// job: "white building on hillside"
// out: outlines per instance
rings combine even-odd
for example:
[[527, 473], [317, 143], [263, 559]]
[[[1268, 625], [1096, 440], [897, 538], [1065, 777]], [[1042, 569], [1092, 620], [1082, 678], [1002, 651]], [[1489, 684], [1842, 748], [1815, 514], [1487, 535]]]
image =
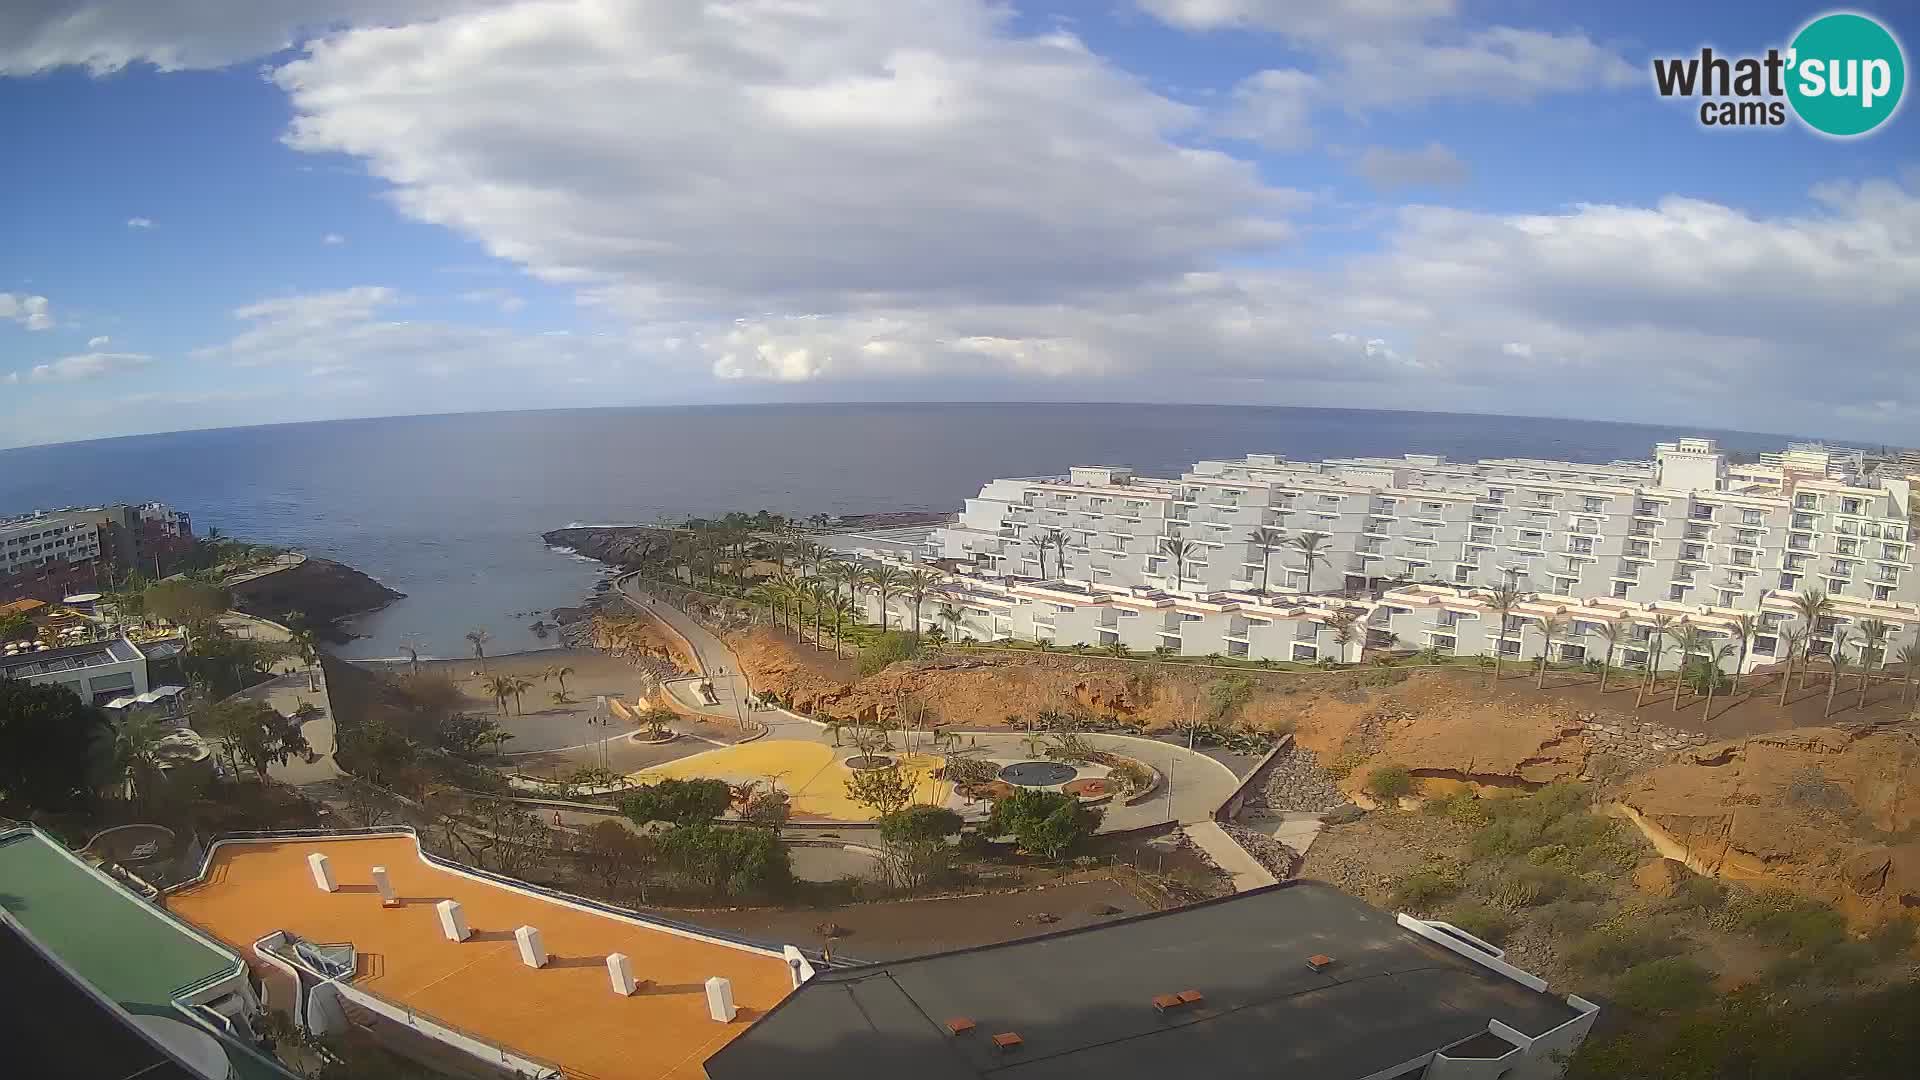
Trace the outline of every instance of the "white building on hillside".
[[[1552, 643], [1556, 659], [1596, 658], [1606, 651], [1602, 627], [1620, 623], [1615, 662], [1644, 663], [1646, 625], [1662, 613], [1700, 627], [1728, 670], [1742, 663], [1735, 633], [1745, 615], [1755, 624], [1744, 651], [1747, 669], [1780, 658], [1780, 635], [1795, 619], [1792, 595], [1812, 588], [1829, 594], [1831, 610], [1812, 631], [1812, 653], [1822, 655], [1875, 619], [1891, 628], [1881, 663], [1920, 629], [1920, 581], [1913, 568], [1910, 476], [1860, 475], [1858, 453], [1800, 446], [1755, 464], [1735, 465], [1707, 438], [1658, 444], [1651, 461], [1598, 464], [1527, 459], [1450, 462], [1436, 454], [1294, 462], [1273, 454], [1199, 462], [1178, 478], [1144, 478], [1121, 466], [1074, 467], [1066, 475], [993, 480], [946, 526], [927, 537], [923, 558], [946, 572], [946, 583], [923, 615], [950, 634], [1280, 659], [1356, 659], [1366, 645], [1534, 657], [1547, 645], [1540, 626], [1565, 621]], [[1504, 629], [1488, 627], [1484, 591], [1509, 582], [1530, 596]], [[1312, 562], [1296, 544], [1309, 532], [1322, 537]], [[947, 626], [933, 614], [944, 605], [960, 615]], [[1351, 616], [1359, 630], [1337, 630]]]

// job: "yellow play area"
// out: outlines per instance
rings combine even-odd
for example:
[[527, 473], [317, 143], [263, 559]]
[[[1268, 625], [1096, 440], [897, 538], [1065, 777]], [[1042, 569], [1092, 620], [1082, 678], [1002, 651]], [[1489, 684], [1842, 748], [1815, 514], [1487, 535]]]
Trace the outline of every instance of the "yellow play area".
[[[844, 786], [851, 773], [842, 760], [858, 751], [803, 740], [763, 740], [705, 752], [632, 774], [630, 779], [642, 784], [667, 779], [717, 778], [735, 785], [772, 779], [790, 795], [794, 816], [844, 821], [871, 820], [874, 812], [849, 800]], [[919, 776], [914, 801], [944, 806], [950, 793], [950, 784], [932, 779], [932, 773], [945, 762], [940, 756], [882, 751]]]

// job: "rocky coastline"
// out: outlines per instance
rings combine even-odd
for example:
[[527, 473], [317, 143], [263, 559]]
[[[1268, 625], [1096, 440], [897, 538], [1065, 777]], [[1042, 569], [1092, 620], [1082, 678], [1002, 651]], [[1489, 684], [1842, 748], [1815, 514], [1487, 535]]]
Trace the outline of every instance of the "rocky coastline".
[[669, 550], [671, 531], [647, 526], [603, 527], [565, 528], [542, 533], [542, 540], [551, 547], [563, 548], [610, 565], [633, 570], [664, 558]]
[[311, 625], [321, 628], [322, 639], [340, 644], [353, 638], [336, 624], [349, 618], [386, 607], [405, 596], [352, 567], [328, 559], [309, 557], [298, 564], [233, 586], [231, 590], [234, 609], [256, 616], [282, 622], [287, 612], [300, 611]]

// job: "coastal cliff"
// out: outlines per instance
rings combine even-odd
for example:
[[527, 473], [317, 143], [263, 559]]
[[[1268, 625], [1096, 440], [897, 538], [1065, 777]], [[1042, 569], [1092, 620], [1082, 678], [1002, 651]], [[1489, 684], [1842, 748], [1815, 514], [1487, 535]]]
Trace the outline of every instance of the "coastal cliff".
[[[329, 627], [340, 620], [385, 607], [405, 595], [388, 588], [366, 574], [345, 565], [326, 559], [309, 557], [298, 564], [231, 587], [235, 609], [278, 621], [289, 611], [303, 612], [312, 625]], [[348, 636], [338, 632], [322, 635], [334, 640], [348, 640]]]
[[668, 554], [670, 533], [664, 530], [643, 526], [612, 527], [563, 528], [542, 534], [543, 541], [551, 546], [569, 549], [581, 555], [612, 565], [635, 570]]

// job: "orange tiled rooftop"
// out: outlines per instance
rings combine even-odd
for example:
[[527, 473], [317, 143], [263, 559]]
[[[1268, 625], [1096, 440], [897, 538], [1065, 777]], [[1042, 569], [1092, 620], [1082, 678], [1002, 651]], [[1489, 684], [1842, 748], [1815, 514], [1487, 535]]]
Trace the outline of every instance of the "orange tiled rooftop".
[[[294, 839], [223, 845], [216, 850], [203, 882], [168, 896], [168, 907], [251, 958], [254, 942], [281, 929], [312, 942], [353, 942], [360, 970], [354, 985], [460, 1029], [575, 1073], [601, 1078], [704, 1078], [702, 1062], [790, 992], [790, 971], [780, 957], [585, 910], [441, 868], [422, 860], [411, 836]], [[703, 984], [712, 975], [730, 979], [739, 1015], [728, 1025], [710, 1019]], [[550, 960], [541, 970], [523, 966], [512, 932], [522, 924], [539, 928]], [[443, 937], [434, 905], [445, 898], [461, 903], [473, 935], [460, 944]], [[639, 988], [631, 998], [614, 995], [603, 960], [612, 951], [629, 955]], [[306, 859], [315, 850], [328, 856], [340, 891], [329, 894], [315, 888]], [[384, 909], [367, 872], [383, 864], [403, 904]]]

